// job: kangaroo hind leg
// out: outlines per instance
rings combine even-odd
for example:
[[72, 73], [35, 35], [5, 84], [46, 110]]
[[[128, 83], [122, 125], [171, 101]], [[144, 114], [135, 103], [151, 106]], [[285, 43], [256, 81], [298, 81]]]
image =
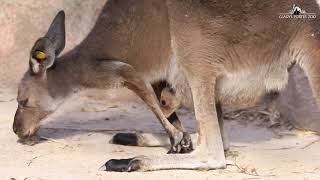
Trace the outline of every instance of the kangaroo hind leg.
[[311, 28], [307, 30], [305, 30], [298, 36], [293, 44], [293, 49], [295, 48], [294, 54], [295, 59], [300, 66], [301, 66], [305, 73], [308, 78], [311, 89], [312, 89], [313, 95], [316, 100], [318, 106], [320, 109], [320, 35], [319, 30], [315, 30]]

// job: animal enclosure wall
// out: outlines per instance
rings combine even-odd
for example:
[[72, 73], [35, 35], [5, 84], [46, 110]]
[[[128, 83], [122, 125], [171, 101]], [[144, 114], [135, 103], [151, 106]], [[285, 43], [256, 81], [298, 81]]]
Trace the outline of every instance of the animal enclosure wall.
[[[28, 66], [29, 52], [35, 41], [40, 37], [45, 34], [54, 16], [59, 10], [64, 9], [66, 13], [66, 24], [67, 40], [65, 52], [73, 47], [77, 44], [85, 37], [92, 27], [100, 11], [106, 0], [91, 0], [87, 1], [79, 0], [49, 0], [45, 1], [31, 0], [1, 0], [0, 3], [0, 55], [0, 92], [8, 90], [15, 92], [19, 81], [22, 75], [26, 70]], [[314, 102], [307, 80], [300, 68], [295, 67], [291, 73], [290, 81], [288, 87], [278, 101], [278, 107], [282, 114], [300, 127], [320, 131], [320, 113]]]

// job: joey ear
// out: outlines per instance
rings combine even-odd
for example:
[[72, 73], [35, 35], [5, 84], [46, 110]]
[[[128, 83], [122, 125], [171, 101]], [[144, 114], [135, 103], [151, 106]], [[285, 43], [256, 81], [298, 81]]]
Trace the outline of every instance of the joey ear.
[[65, 46], [65, 13], [63, 10], [59, 12], [58, 13], [54, 19], [46, 35], [44, 36], [51, 40], [54, 46], [56, 56], [58, 56], [64, 48]]

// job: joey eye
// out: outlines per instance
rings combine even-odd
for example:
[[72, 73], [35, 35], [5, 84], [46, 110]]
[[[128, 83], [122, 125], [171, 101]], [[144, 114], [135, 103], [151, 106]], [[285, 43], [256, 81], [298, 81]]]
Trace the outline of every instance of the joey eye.
[[166, 106], [166, 101], [165, 100], [161, 100], [161, 104], [162, 106]]

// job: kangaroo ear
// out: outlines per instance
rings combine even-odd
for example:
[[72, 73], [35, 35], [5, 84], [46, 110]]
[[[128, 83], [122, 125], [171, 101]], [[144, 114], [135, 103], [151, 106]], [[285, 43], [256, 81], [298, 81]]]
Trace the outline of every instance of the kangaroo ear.
[[59, 55], [64, 48], [65, 46], [65, 15], [64, 11], [60, 11], [56, 16], [53, 21], [45, 37], [49, 38], [52, 42], [54, 46], [56, 56]]
[[64, 11], [60, 11], [56, 16], [53, 21], [48, 31], [45, 36], [37, 40], [31, 51], [30, 60], [29, 62], [31, 71], [35, 74], [43, 74], [41, 68], [45, 68], [45, 70], [48, 69], [53, 66], [57, 56], [61, 53], [65, 46], [65, 15]]

